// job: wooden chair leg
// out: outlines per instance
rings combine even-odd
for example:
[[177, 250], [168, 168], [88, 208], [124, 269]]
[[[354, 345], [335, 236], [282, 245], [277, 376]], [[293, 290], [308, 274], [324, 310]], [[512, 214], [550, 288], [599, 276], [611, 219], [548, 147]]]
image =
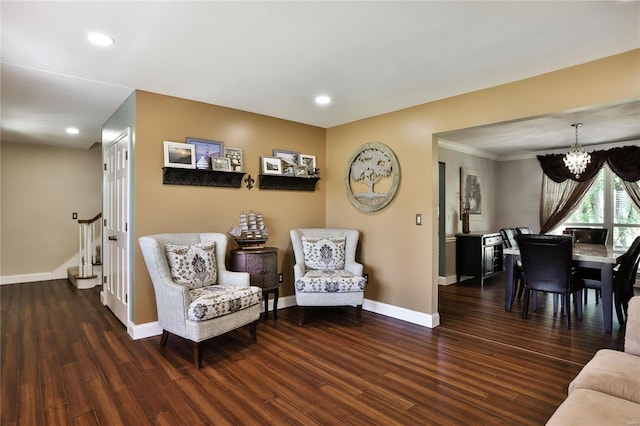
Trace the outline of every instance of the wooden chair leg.
[[164, 330], [163, 329], [162, 337], [161, 335], [160, 345], [164, 347], [166, 345], [168, 338], [169, 334], [168, 331]]
[[360, 324], [362, 321], [362, 305], [357, 305], [356, 310], [357, 320]]
[[576, 311], [578, 321], [582, 321], [582, 314], [583, 310], [582, 305], [580, 302], [582, 298], [582, 292], [587, 290], [585, 289], [583, 290], [579, 290], [575, 293], [574, 294], [574, 304]]
[[253, 344], [257, 343], [257, 327], [258, 321], [255, 321], [249, 324], [250, 339], [250, 343]]
[[523, 313], [522, 317], [524, 318], [522, 319], [527, 319], [527, 313], [529, 304], [529, 300], [531, 291], [529, 289], [525, 289], [524, 298]]
[[202, 356], [201, 349], [201, 342], [193, 342], [194, 359], [194, 363], [197, 369], [200, 369]]
[[299, 319], [298, 324], [299, 326], [303, 326], [305, 321], [305, 313], [306, 309], [303, 307], [298, 307], [299, 311]]

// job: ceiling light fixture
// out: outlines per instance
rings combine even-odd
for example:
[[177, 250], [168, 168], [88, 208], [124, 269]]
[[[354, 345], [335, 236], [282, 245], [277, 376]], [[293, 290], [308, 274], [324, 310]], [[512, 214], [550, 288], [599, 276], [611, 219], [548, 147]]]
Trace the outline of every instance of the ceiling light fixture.
[[114, 44], [115, 40], [107, 35], [102, 33], [94, 32], [90, 32], [92, 33], [88, 33], [87, 37], [91, 43], [95, 44], [96, 45], [106, 47]]
[[315, 99], [316, 104], [321, 105], [326, 105], [330, 103], [331, 103], [331, 99], [329, 96], [325, 95], [319, 95], [321, 96], [317, 96]]
[[79, 134], [79, 129], [78, 129], [74, 127], [69, 127], [65, 129], [66, 133], [74, 135]]
[[586, 170], [587, 165], [591, 162], [591, 155], [585, 151], [578, 141], [578, 130], [582, 125], [582, 123], [575, 123], [570, 126], [575, 127], [575, 142], [574, 144], [564, 158], [564, 163], [571, 173], [578, 179], [582, 173]]

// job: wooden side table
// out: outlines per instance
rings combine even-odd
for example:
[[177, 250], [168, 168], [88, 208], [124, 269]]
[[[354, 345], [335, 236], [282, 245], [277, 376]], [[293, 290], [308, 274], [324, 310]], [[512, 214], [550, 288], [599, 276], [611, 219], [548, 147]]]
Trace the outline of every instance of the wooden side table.
[[256, 248], [236, 249], [231, 251], [230, 262], [230, 270], [238, 272], [248, 272], [250, 275], [250, 284], [262, 288], [265, 310], [265, 316], [268, 320], [268, 301], [270, 292], [274, 294], [273, 313], [274, 319], [277, 319], [277, 306], [279, 295], [278, 270], [278, 264], [277, 260], [278, 252], [278, 248], [272, 247], [266, 247], [262, 248]]

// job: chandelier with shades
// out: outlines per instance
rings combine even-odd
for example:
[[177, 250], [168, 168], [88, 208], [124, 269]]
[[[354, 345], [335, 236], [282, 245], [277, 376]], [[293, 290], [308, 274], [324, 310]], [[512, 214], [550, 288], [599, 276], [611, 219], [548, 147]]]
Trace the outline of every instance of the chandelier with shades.
[[586, 170], [587, 165], [591, 162], [591, 155], [585, 151], [578, 141], [578, 130], [582, 125], [582, 123], [575, 123], [570, 126], [575, 127], [575, 143], [571, 147], [569, 151], [564, 158], [564, 163], [570, 172], [575, 175], [576, 179], [579, 179], [581, 174]]

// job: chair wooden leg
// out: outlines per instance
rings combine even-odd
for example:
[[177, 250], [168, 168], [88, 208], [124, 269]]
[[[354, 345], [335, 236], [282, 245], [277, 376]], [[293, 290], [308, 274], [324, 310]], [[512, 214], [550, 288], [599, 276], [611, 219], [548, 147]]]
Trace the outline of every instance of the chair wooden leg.
[[250, 339], [250, 343], [253, 344], [257, 343], [257, 327], [258, 321], [255, 321], [249, 324]]
[[303, 326], [305, 321], [305, 313], [306, 309], [303, 307], [298, 307], [299, 311], [299, 317], [298, 324], [299, 326]]
[[527, 314], [529, 303], [529, 301], [531, 290], [527, 289], [525, 289], [524, 298], [523, 313], [522, 317], [524, 318], [522, 319], [527, 319]]
[[362, 321], [362, 305], [357, 305], [356, 310], [357, 320], [360, 324]]
[[201, 347], [201, 342], [193, 342], [194, 362], [195, 365], [197, 369], [200, 369], [202, 356]]
[[164, 330], [163, 331], [161, 338], [160, 343], [161, 346], [165, 346], [167, 342], [169, 334], [168, 331]]
[[571, 329], [571, 321], [570, 306], [571, 302], [570, 299], [570, 295], [563, 295], [562, 298], [562, 308], [560, 309], [563, 309], [566, 315], [567, 321], [567, 325], [568, 329]]
[[578, 291], [574, 293], [574, 303], [578, 320], [582, 322], [582, 314], [583, 310], [582, 305], [580, 302], [582, 299], [582, 292], [587, 290], [585, 289], [583, 290], [578, 290]]

